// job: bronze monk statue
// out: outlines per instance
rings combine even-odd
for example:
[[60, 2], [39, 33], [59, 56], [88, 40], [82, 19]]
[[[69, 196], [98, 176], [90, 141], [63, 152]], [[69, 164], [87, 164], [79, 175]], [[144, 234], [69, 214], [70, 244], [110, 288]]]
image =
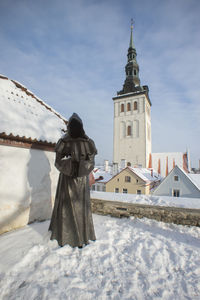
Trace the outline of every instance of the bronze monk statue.
[[51, 232], [51, 239], [56, 239], [61, 247], [67, 244], [73, 247], [81, 247], [88, 244], [90, 240], [96, 240], [95, 235], [92, 217], [90, 199], [89, 176], [94, 167], [94, 158], [97, 152], [94, 142], [85, 134], [82, 121], [78, 115], [75, 112], [70, 118], [67, 127], [67, 132], [57, 143], [55, 149], [56, 155], [55, 166], [60, 172], [57, 188], [54, 207], [49, 228]]

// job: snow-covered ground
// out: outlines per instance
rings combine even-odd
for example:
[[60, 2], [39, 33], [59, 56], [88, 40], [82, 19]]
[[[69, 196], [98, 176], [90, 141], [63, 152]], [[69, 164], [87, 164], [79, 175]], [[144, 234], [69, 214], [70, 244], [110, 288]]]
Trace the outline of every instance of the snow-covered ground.
[[154, 205], [159, 206], [178, 207], [196, 209], [200, 209], [200, 198], [193, 198], [173, 197], [165, 196], [143, 195], [129, 194], [117, 193], [105, 192], [91, 191], [91, 198], [104, 200], [111, 201], [115, 201], [131, 203], [139, 204]]
[[15, 231], [0, 236], [0, 299], [7, 300], [23, 300], [41, 299], [56, 300], [60, 299], [81, 300], [97, 299], [102, 300], [110, 299], [143, 300], [166, 299], [171, 300], [200, 299], [200, 228], [168, 224], [147, 219], [120, 219], [103, 216], [94, 215], [94, 222], [97, 240], [82, 249], [72, 248], [70, 246], [58, 247], [57, 242], [49, 240], [48, 228], [49, 222], [35, 223]]

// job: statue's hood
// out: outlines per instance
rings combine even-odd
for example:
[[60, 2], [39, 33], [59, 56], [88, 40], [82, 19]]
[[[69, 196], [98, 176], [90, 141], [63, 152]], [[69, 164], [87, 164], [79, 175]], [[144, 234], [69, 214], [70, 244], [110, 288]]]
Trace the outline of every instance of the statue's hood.
[[83, 123], [81, 119], [78, 115], [79, 114], [73, 113], [71, 117], [70, 117], [68, 122], [67, 129], [69, 136], [73, 138], [84, 137], [85, 137], [85, 133], [83, 127]]

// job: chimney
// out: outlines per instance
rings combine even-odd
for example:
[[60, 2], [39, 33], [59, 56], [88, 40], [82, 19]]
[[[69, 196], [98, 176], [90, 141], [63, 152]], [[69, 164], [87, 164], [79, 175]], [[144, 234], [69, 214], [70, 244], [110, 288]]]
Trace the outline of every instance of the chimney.
[[149, 153], [149, 163], [148, 168], [152, 168], [152, 155], [153, 154]]
[[117, 174], [118, 172], [118, 163], [113, 163], [112, 170], [112, 174], [113, 176]]
[[169, 173], [168, 168], [168, 155], [166, 158], [166, 174], [164, 175], [168, 176]]
[[126, 167], [126, 159], [121, 159], [121, 169], [127, 168]]
[[153, 177], [153, 169], [151, 169], [151, 177]]
[[104, 160], [104, 171], [107, 172], [108, 172], [109, 166], [109, 161], [108, 160]]
[[159, 157], [158, 164], [158, 174], [161, 174], [161, 162]]

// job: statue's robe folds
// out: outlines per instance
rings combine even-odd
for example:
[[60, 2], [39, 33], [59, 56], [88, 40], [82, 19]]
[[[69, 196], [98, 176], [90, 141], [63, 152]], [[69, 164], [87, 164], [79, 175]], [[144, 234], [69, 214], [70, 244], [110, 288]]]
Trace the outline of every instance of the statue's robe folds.
[[89, 173], [94, 169], [94, 157], [97, 152], [94, 142], [85, 135], [84, 138], [71, 138], [67, 133], [63, 138], [59, 140], [55, 148], [56, 154], [56, 158], [55, 165], [60, 172], [57, 188], [54, 207], [49, 229], [52, 232], [51, 239], [56, 239], [61, 247], [67, 244], [73, 247], [80, 247], [89, 243], [89, 240], [95, 241], [95, 235], [92, 217], [90, 200], [89, 177]]

